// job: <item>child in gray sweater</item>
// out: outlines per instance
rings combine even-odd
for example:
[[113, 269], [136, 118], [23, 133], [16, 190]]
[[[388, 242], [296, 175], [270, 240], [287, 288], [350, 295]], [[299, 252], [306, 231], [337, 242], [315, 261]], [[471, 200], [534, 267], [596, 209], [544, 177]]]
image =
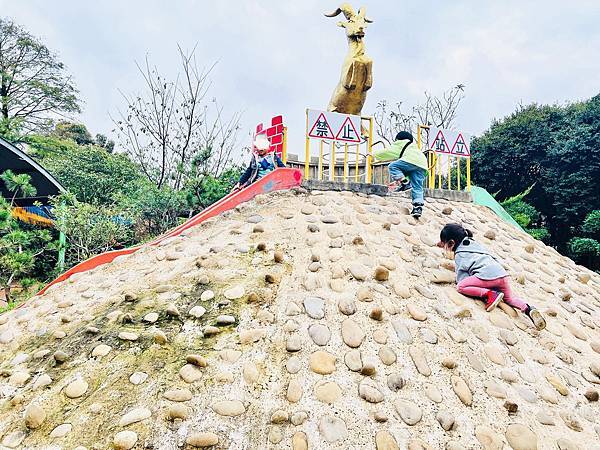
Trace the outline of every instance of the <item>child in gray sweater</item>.
[[540, 312], [534, 307], [513, 295], [509, 283], [508, 275], [498, 260], [482, 245], [472, 240], [473, 233], [459, 224], [451, 223], [444, 226], [440, 234], [440, 241], [437, 246], [454, 254], [457, 286], [458, 292], [471, 297], [480, 298], [485, 301], [486, 311], [491, 311], [502, 301], [520, 310], [530, 318], [538, 330], [544, 329], [546, 325], [545, 320]]

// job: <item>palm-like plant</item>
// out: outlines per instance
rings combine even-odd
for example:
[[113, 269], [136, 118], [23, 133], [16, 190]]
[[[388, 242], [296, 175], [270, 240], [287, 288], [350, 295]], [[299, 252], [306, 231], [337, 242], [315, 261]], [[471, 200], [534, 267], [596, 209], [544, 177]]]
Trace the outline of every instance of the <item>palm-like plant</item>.
[[12, 170], [7, 170], [0, 175], [0, 177], [9, 191], [13, 193], [10, 205], [13, 208], [15, 200], [18, 194], [22, 197], [29, 197], [34, 196], [37, 192], [36, 188], [31, 185], [31, 176], [27, 174], [15, 174]]

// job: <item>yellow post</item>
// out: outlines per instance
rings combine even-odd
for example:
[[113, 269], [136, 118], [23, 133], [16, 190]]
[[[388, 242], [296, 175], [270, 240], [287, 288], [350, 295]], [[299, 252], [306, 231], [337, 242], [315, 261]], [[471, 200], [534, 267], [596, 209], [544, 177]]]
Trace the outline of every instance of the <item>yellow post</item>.
[[448, 164], [448, 190], [451, 190], [451, 157], [449, 154], [447, 158]]
[[284, 127], [283, 130], [283, 135], [282, 154], [282, 161], [285, 165], [287, 162], [287, 127]]
[[471, 182], [470, 157], [469, 158], [468, 156], [466, 165], [467, 164], [466, 168], [467, 174], [467, 191], [470, 192], [471, 188]]
[[438, 156], [437, 154], [437, 161], [436, 163], [438, 179], [438, 189], [442, 189], [442, 161], [443, 155], [439, 154]]
[[433, 168], [431, 176], [431, 186], [434, 190], [435, 189], [436, 177], [436, 173], [438, 169], [439, 161], [439, 155], [437, 155], [434, 151], [432, 154], [433, 166]]
[[359, 182], [359, 160], [360, 156], [359, 149], [360, 151], [360, 146], [358, 143], [356, 146], [356, 151], [355, 170], [355, 182]]
[[417, 132], [417, 144], [419, 149], [421, 149], [421, 125], [418, 125]]
[[457, 157], [457, 188], [460, 192], [461, 188], [461, 182], [460, 177], [461, 179], [460, 172], [460, 157]]
[[344, 151], [343, 180], [345, 184], [347, 182], [348, 172], [348, 144], [344, 144]]
[[372, 180], [372, 166], [371, 168], [372, 160], [372, 155], [373, 133], [373, 118], [369, 116], [369, 132], [368, 141], [367, 146], [368, 144], [367, 160], [366, 165], [367, 163], [367, 168], [366, 183], [370, 184]]
[[305, 149], [305, 162], [304, 175], [304, 179], [307, 180], [309, 179], [309, 174], [310, 154], [310, 140], [308, 136], [309, 132], [308, 127], [309, 126], [308, 121], [308, 109], [306, 109], [306, 126]]
[[432, 154], [433, 163], [432, 180], [432, 188], [435, 189], [436, 175], [436, 171], [438, 170], [438, 166], [440, 162], [440, 160], [439, 155], [434, 152]]
[[324, 141], [320, 140], [320, 151], [319, 155], [318, 174], [318, 179], [320, 182], [323, 178], [323, 142]]
[[431, 154], [429, 153], [428, 152], [427, 157], [428, 172], [427, 175], [427, 187], [429, 188], [431, 187], [430, 183], [431, 175], [431, 170], [432, 166], [431, 159]]
[[335, 162], [336, 164], [335, 157], [335, 143], [332, 141], [330, 145], [330, 181], [335, 181]]

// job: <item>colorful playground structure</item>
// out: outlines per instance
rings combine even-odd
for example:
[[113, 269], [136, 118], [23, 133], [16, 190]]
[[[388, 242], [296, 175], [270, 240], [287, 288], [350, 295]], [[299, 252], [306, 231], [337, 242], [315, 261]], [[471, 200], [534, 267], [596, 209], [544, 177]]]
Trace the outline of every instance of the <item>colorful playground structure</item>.
[[[291, 167], [303, 169], [304, 179], [311, 179], [341, 182], [357, 182], [369, 184], [385, 184], [389, 182], [387, 168], [390, 161], [373, 162], [373, 148], [377, 145], [384, 145], [382, 141], [374, 141], [374, 118], [369, 116], [358, 116], [306, 109], [305, 157], [302, 161], [296, 154], [288, 154], [287, 145], [284, 145], [285, 162]], [[417, 144], [427, 156], [429, 163], [429, 173], [427, 179], [427, 188], [471, 192], [471, 166], [469, 142], [464, 133], [434, 128], [428, 125], [419, 125], [417, 131]], [[446, 145], [445, 135], [456, 137], [451, 140], [454, 145]], [[344, 128], [351, 124], [350, 133], [344, 135]], [[283, 141], [287, 142], [286, 135], [288, 128], [284, 127]]]

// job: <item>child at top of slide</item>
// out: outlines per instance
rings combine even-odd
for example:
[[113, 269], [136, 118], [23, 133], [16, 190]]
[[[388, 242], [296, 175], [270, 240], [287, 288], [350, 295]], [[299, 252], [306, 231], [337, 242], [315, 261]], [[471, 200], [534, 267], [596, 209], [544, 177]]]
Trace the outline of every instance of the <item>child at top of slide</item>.
[[471, 297], [480, 298], [485, 302], [486, 311], [491, 311], [502, 301], [520, 310], [528, 316], [538, 330], [544, 329], [546, 325], [545, 319], [537, 309], [514, 296], [511, 290], [507, 273], [495, 257], [482, 245], [473, 240], [473, 232], [456, 223], [451, 223], [444, 226], [440, 234], [440, 241], [437, 246], [454, 255], [457, 286], [458, 292]]
[[265, 135], [261, 134], [257, 135], [253, 143], [253, 151], [252, 158], [249, 165], [245, 171], [241, 176], [237, 184], [235, 185], [234, 190], [242, 188], [251, 184], [274, 170], [278, 167], [285, 167], [285, 165], [279, 157], [274, 152], [270, 150], [270, 143], [268, 139]]

